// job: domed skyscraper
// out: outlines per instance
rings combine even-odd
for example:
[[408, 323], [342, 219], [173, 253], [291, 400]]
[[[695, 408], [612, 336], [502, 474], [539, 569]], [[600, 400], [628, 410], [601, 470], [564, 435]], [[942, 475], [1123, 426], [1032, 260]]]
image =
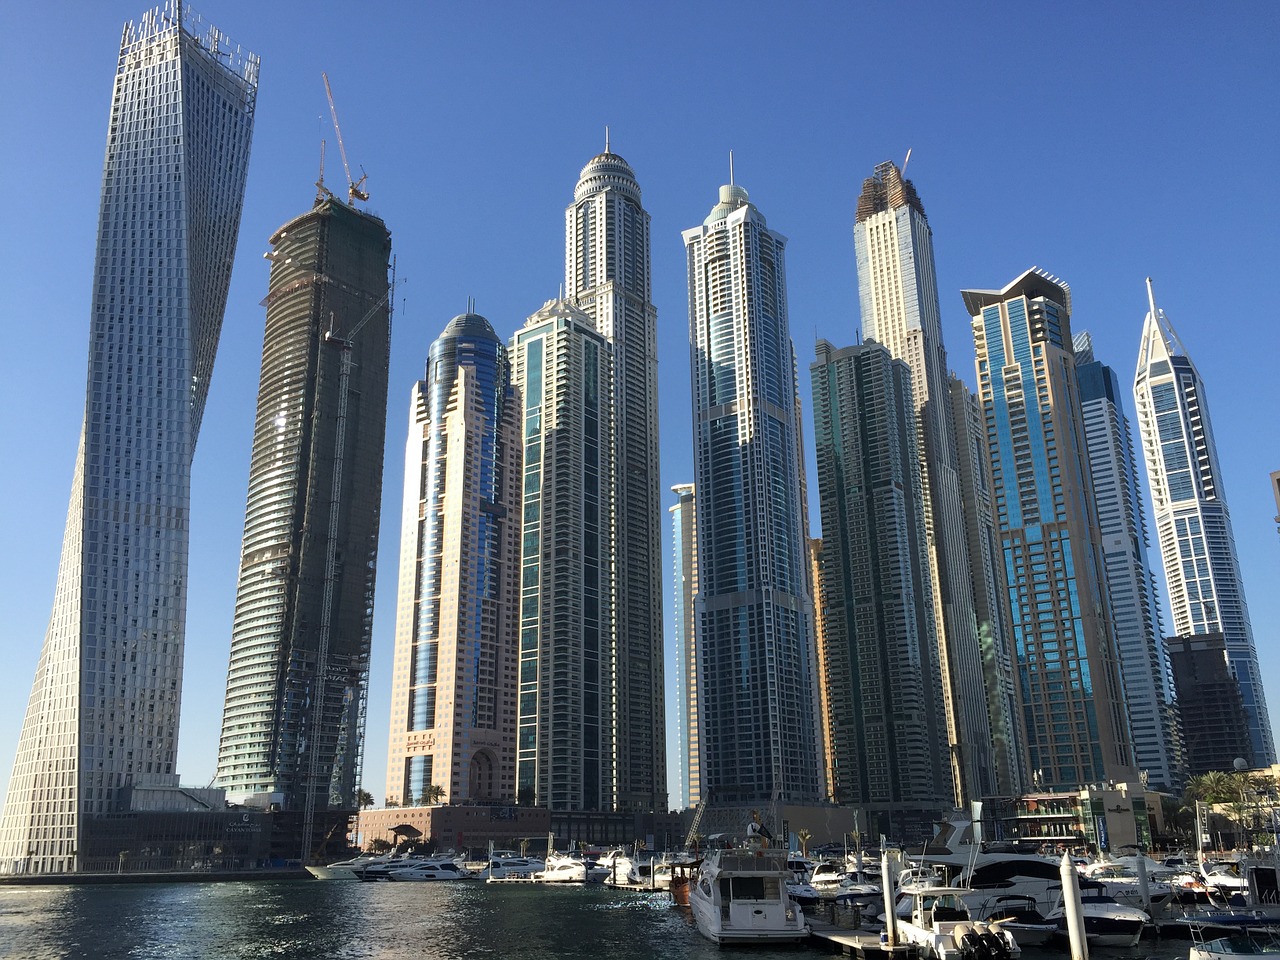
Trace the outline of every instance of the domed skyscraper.
[[575, 187], [573, 203], [566, 210], [566, 291], [609, 344], [613, 359], [611, 410], [613, 423], [612, 487], [616, 590], [611, 632], [616, 658], [616, 792], [612, 807], [624, 811], [665, 811], [667, 801], [664, 734], [662, 576], [663, 535], [659, 483], [658, 392], [656, 340], [657, 312], [651, 300], [650, 263], [650, 217], [641, 204], [641, 191], [630, 164], [610, 149], [607, 134], [605, 150], [585, 165]]
[[471, 312], [453, 318], [430, 348], [424, 379], [412, 388], [406, 457], [386, 797], [402, 806], [507, 799], [514, 795], [515, 664], [521, 493], [520, 409], [511, 382], [507, 350], [486, 318]]

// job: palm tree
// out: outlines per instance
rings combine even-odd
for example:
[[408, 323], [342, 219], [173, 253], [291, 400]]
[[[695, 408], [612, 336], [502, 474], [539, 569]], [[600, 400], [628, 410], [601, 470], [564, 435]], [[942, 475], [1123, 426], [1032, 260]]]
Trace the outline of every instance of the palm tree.
[[374, 798], [371, 793], [363, 789], [358, 789], [357, 794], [357, 807], [362, 810], [373, 806], [375, 802]]

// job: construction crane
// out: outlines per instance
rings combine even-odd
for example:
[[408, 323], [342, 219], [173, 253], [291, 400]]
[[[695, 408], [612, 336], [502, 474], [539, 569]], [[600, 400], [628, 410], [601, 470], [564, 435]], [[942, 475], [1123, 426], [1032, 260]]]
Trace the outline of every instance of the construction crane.
[[340, 128], [330, 84], [326, 73], [322, 72], [323, 79], [343, 165], [348, 182], [348, 189], [349, 203], [354, 204], [354, 200], [368, 201], [369, 193], [362, 189], [367, 179], [367, 174], [362, 170], [362, 176], [359, 181], [353, 181]]

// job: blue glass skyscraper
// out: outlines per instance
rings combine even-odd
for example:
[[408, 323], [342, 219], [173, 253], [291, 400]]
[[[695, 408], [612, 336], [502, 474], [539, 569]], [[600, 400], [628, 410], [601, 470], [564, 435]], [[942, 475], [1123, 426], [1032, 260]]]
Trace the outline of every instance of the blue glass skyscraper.
[[769, 228], [743, 187], [727, 184], [703, 225], [683, 232], [688, 263], [698, 545], [697, 644], [702, 788], [719, 798], [751, 802], [814, 800], [826, 795], [819, 764], [812, 600], [807, 544], [808, 527], [795, 359], [788, 324], [783, 236]]
[[1154, 576], [1148, 561], [1146, 521], [1128, 418], [1125, 413], [1118, 379], [1113, 369], [1094, 358], [1092, 338], [1083, 331], [1074, 340], [1080, 395], [1095, 499], [1102, 536], [1104, 571], [1117, 643], [1136, 762], [1154, 788], [1171, 792], [1181, 788], [1184, 778], [1181, 746], [1173, 705], [1173, 683], [1163, 637], [1163, 625]]
[[1015, 655], [1032, 775], [1046, 787], [1076, 789], [1082, 784], [1106, 780], [1129, 781], [1135, 775], [1115, 637], [1111, 625], [1070, 330], [1071, 301], [1068, 285], [1036, 269], [1030, 269], [1000, 290], [965, 290], [962, 295], [973, 320], [977, 373], [992, 472], [995, 513], [1009, 591]]

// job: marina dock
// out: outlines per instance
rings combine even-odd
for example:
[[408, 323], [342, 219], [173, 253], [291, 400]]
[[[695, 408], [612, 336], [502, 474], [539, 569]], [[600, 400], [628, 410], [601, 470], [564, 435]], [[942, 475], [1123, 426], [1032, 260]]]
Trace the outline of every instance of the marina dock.
[[890, 947], [881, 942], [879, 933], [844, 928], [810, 916], [808, 920], [810, 928], [810, 942], [817, 941], [824, 942], [827, 946], [837, 948], [842, 955], [856, 957], [866, 960], [918, 960], [918, 951], [916, 945], [902, 944]]

